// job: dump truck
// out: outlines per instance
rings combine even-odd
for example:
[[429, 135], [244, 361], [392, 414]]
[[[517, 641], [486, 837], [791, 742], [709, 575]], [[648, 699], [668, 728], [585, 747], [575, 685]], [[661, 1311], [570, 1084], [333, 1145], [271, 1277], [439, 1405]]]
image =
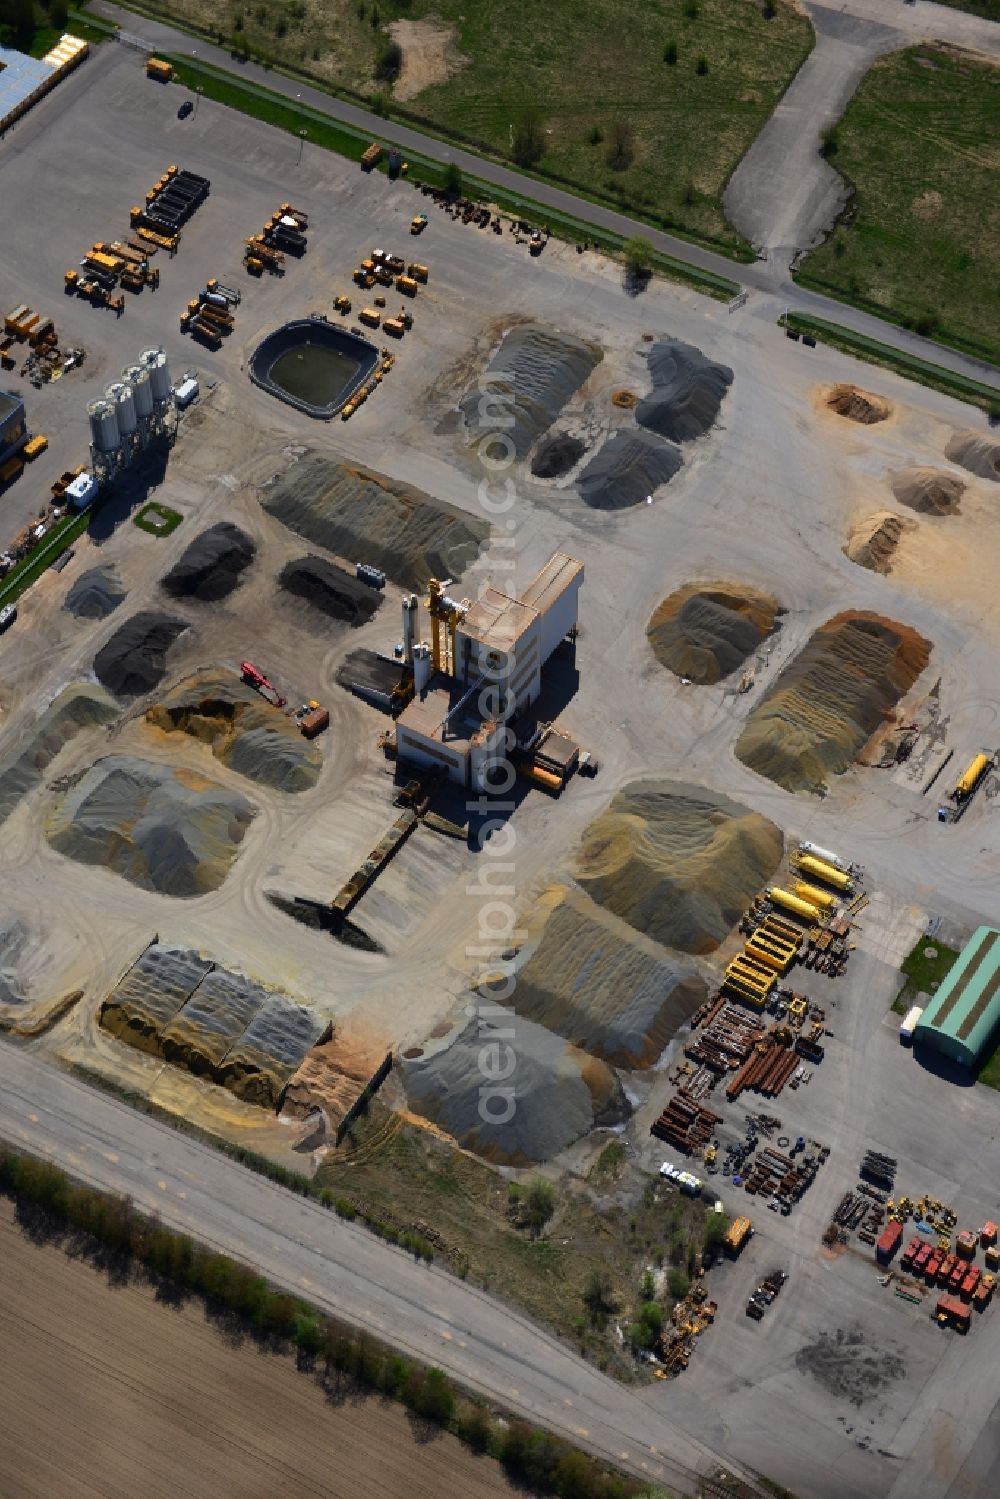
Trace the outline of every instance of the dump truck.
[[723, 1238], [723, 1245], [727, 1252], [733, 1255], [738, 1254], [752, 1234], [752, 1222], [749, 1217], [740, 1215], [734, 1218]]
[[414, 278], [403, 275], [398, 275], [395, 284], [397, 290], [403, 294], [412, 297], [416, 295], [418, 288], [417, 282]]
[[939, 1268], [936, 1279], [938, 1284], [943, 1287], [947, 1285], [950, 1280], [958, 1262], [957, 1256], [953, 1254], [947, 1254]]
[[84, 258], [86, 265], [115, 276], [122, 271], [124, 264], [121, 256], [109, 255], [100, 250], [91, 250]]
[[978, 1310], [982, 1310], [991, 1298], [996, 1282], [996, 1277], [991, 1274], [984, 1274], [973, 1295], [973, 1302]]
[[422, 213], [415, 216], [411, 219], [410, 230], [411, 235], [420, 235], [426, 227], [428, 222], [428, 216]]
[[228, 310], [208, 302], [203, 302], [200, 307], [199, 316], [202, 320], [206, 320], [215, 325], [221, 330], [228, 332], [234, 327], [234, 318]]
[[376, 266], [373, 273], [375, 281], [381, 285], [389, 288], [393, 283], [393, 276], [389, 269], [385, 266], [380, 264]]
[[309, 710], [306, 714], [299, 718], [299, 728], [304, 737], [308, 739], [313, 739], [327, 728], [329, 724], [329, 710], [321, 705]]
[[420, 263], [412, 262], [407, 266], [407, 274], [415, 280], [421, 283], [425, 283], [428, 281], [429, 273], [428, 267]]
[[222, 342], [221, 333], [217, 327], [199, 316], [192, 319], [190, 325], [190, 332], [208, 347], [214, 350], [220, 349]]
[[46, 436], [40, 434], [31, 438], [22, 450], [24, 458], [28, 461], [32, 461], [48, 448], [48, 440]]
[[381, 320], [381, 313], [375, 308], [371, 307], [367, 307], [362, 309], [358, 315], [360, 322], [372, 327], [378, 327]]
[[375, 168], [381, 161], [384, 153], [381, 145], [373, 141], [366, 149], [361, 158], [361, 166], [363, 171], [369, 172]]
[[960, 1293], [963, 1298], [971, 1298], [975, 1291], [981, 1276], [981, 1272], [978, 1266], [973, 1265], [967, 1268], [967, 1272], [961, 1284]]
[[350, 298], [343, 294], [336, 296], [333, 302], [334, 309], [343, 315], [347, 315], [351, 310], [352, 303]]
[[156, 80], [166, 83], [172, 80], [174, 71], [172, 65], [165, 61], [154, 57], [149, 57], [146, 61], [146, 68], [147, 76]]
[[405, 325], [400, 318], [388, 318], [383, 322], [382, 327], [384, 332], [395, 338], [402, 338], [405, 331]]

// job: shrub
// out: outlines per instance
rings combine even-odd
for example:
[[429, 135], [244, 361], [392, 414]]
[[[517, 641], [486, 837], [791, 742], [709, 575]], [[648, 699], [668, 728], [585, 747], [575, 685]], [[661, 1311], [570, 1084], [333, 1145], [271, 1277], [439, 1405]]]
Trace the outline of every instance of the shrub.
[[455, 162], [448, 162], [445, 167], [443, 177], [443, 186], [446, 193], [452, 197], [462, 196], [463, 182], [461, 170]]
[[839, 148], [839, 136], [837, 127], [834, 125], [827, 128], [822, 132], [820, 150], [821, 155], [828, 160], [836, 154]]
[[672, 66], [676, 64], [678, 57], [678, 50], [676, 41], [672, 39], [665, 44], [663, 55], [663, 59], [665, 63]]
[[518, 166], [530, 168], [545, 154], [545, 135], [541, 117], [535, 109], [530, 106], [521, 111], [514, 128], [511, 151], [513, 159]]
[[696, 67], [696, 72], [699, 76], [703, 76], [707, 74], [709, 70], [708, 60], [704, 54], [700, 54], [697, 60]]
[[375, 66], [375, 77], [382, 81], [393, 81], [398, 78], [402, 65], [403, 58], [402, 49], [398, 41], [387, 39], [380, 48]]
[[484, 1452], [488, 1450], [493, 1432], [493, 1425], [486, 1407], [477, 1401], [462, 1408], [459, 1414], [457, 1426], [459, 1436], [473, 1451]]
[[593, 1270], [583, 1293], [583, 1301], [594, 1318], [604, 1317], [614, 1310], [615, 1305], [610, 1274], [606, 1270]]
[[685, 0], [683, 8], [683, 14], [686, 19], [691, 20], [698, 19], [699, 7], [697, 0]]
[[633, 163], [635, 154], [634, 131], [631, 123], [623, 118], [619, 117], [612, 121], [606, 154], [607, 163], [613, 170], [620, 171], [627, 169]]
[[555, 1194], [553, 1186], [546, 1180], [537, 1177], [529, 1184], [525, 1200], [524, 1221], [535, 1236], [539, 1233], [552, 1216], [555, 1208]]
[[689, 1288], [689, 1282], [688, 1277], [683, 1270], [675, 1266], [668, 1273], [668, 1287], [671, 1295], [677, 1300], [683, 1299]]
[[588, 143], [592, 145], [598, 145], [603, 141], [604, 137], [602, 129], [596, 124], [591, 127], [591, 129], [588, 134]]

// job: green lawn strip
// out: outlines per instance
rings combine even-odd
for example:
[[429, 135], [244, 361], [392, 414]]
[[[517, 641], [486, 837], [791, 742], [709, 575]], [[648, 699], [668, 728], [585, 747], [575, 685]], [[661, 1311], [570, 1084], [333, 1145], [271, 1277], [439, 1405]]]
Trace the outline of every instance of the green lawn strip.
[[959, 51], [924, 44], [880, 59], [872, 67], [828, 140], [829, 161], [851, 184], [855, 194], [839, 227], [804, 261], [796, 280], [991, 362], [1000, 364], [1000, 194], [997, 190], [996, 140], [1000, 139], [1000, 70]]
[[840, 326], [812, 316], [790, 313], [781, 315], [779, 324], [813, 336], [818, 340], [867, 362], [889, 369], [902, 376], [957, 399], [977, 406], [993, 415], [1000, 415], [1000, 389], [955, 373]]
[[181, 523], [184, 517], [181, 513], [157, 502], [149, 502], [133, 518], [135, 525], [140, 529], [159, 538], [169, 536]]
[[296, 1354], [299, 1369], [312, 1372], [325, 1384], [337, 1374], [349, 1380], [359, 1392], [365, 1390], [402, 1402], [418, 1418], [452, 1432], [475, 1451], [494, 1456], [520, 1488], [565, 1499], [669, 1499], [665, 1491], [629, 1477], [546, 1431], [457, 1387], [446, 1374], [374, 1337], [368, 1328], [354, 1326], [271, 1284], [254, 1267], [235, 1260], [137, 1210], [131, 1200], [79, 1182], [57, 1166], [0, 1144], [0, 1191], [30, 1220], [32, 1213], [42, 1216], [50, 1236], [55, 1229], [67, 1253], [84, 1256], [104, 1273], [141, 1277], [161, 1289], [200, 1298], [211, 1314], [223, 1312], [271, 1353]]
[[[897, 1014], [904, 1015], [911, 1006], [917, 1002], [917, 995], [931, 996], [947, 976], [958, 956], [958, 951], [926, 935], [922, 935], [901, 965], [900, 970], [906, 980], [891, 1007]], [[936, 955], [928, 958], [925, 954], [925, 949], [933, 949]]]
[[[166, 53], [179, 80], [191, 89], [201, 88], [206, 97], [297, 136], [304, 128], [309, 142], [358, 162], [373, 137], [306, 105], [300, 105], [256, 84], [245, 81], [218, 68]], [[463, 193], [495, 204], [505, 211], [548, 226], [556, 236], [569, 242], [585, 241], [610, 254], [619, 254], [627, 236], [607, 231], [463, 174]], [[651, 259], [654, 271], [721, 300], [728, 300], [741, 290], [738, 283], [654, 250]], [[425, 181], [438, 188], [444, 184], [444, 166], [406, 150], [412, 173], [411, 181]], [[379, 140], [392, 144], [391, 126]]]
[[63, 517], [45, 538], [39, 547], [18, 563], [0, 583], [0, 606], [15, 602], [72, 544], [87, 528], [96, 507], [80, 512], [72, 512]]
[[88, 13], [78, 9], [69, 9], [67, 20], [67, 27], [73, 35], [96, 42], [105, 40], [119, 32], [118, 25], [99, 16]]

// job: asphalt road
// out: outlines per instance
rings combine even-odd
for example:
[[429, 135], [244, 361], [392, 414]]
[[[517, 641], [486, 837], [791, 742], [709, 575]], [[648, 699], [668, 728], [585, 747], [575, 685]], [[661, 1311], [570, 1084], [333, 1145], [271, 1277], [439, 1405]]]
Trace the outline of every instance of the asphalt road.
[[[93, 12], [118, 24], [123, 32], [158, 50], [191, 56], [293, 99], [382, 140], [440, 162], [454, 162], [466, 173], [571, 217], [627, 237], [638, 234], [646, 237], [656, 250], [735, 281], [772, 299], [774, 316], [785, 309], [822, 316], [849, 329], [973, 379], [1000, 380], [1000, 369], [925, 339], [826, 296], [800, 288], [790, 279], [787, 254], [775, 253], [752, 265], [743, 265], [560, 188], [417, 131], [395, 120], [389, 122], [361, 107], [252, 63], [236, 64], [227, 50], [136, 14], [106, 0], [94, 0]], [[894, 5], [893, 0], [846, 0], [838, 7], [810, 7], [818, 25], [836, 28], [835, 14], [882, 21], [891, 13], [893, 44], [901, 47], [927, 36], [950, 41], [1000, 57], [1000, 26], [938, 5]]]
[[424, 1265], [322, 1207], [298, 1196], [4, 1042], [0, 1046], [0, 1138], [57, 1163], [92, 1185], [131, 1197], [137, 1206], [164, 1222], [259, 1268], [272, 1282], [442, 1368], [468, 1386], [642, 1476], [691, 1492], [695, 1473], [705, 1473], [719, 1464], [713, 1453], [660, 1417], [636, 1394], [604, 1376], [519, 1313], [438, 1268]]

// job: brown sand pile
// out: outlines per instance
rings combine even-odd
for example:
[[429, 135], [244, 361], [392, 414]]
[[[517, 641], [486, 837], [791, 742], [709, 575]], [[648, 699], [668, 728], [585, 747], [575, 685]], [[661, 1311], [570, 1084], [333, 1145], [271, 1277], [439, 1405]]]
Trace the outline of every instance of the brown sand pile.
[[173, 686], [146, 714], [146, 721], [165, 732], [184, 732], [208, 745], [217, 759], [231, 769], [259, 783], [294, 793], [314, 786], [323, 764], [320, 748], [304, 738], [293, 720], [232, 674], [220, 669], [201, 672]]
[[233, 1044], [216, 1072], [216, 1079], [242, 1100], [264, 1107], [278, 1108], [285, 1085], [302, 1062], [309, 1049], [330, 1034], [330, 1023], [280, 994], [271, 993], [238, 1040]]
[[935, 515], [953, 514], [958, 512], [960, 499], [967, 487], [964, 482], [945, 472], [928, 467], [911, 467], [894, 474], [891, 481], [892, 492], [897, 501], [920, 513]]
[[[478, 1013], [455, 1039], [439, 1052], [400, 1062], [410, 1107], [453, 1137], [459, 1146], [499, 1165], [528, 1166], [550, 1159], [596, 1126], [621, 1123], [630, 1111], [620, 1084], [609, 1067], [541, 1027], [486, 999], [479, 1000]], [[516, 1064], [502, 1082], [483, 1077], [484, 1046], [489, 1046], [496, 1070], [506, 1070], [511, 1049]]]
[[362, 561], [382, 568], [393, 581], [406, 588], [424, 588], [430, 577], [459, 578], [476, 559], [490, 535], [489, 521], [432, 497], [411, 485], [312, 451], [297, 460], [260, 492], [262, 507], [298, 535], [353, 563]]
[[838, 384], [831, 389], [826, 402], [829, 409], [846, 418], [865, 425], [875, 424], [888, 418], [891, 413], [891, 406], [884, 398], [850, 384]]
[[139, 887], [178, 897], [194, 897], [215, 889], [224, 881], [256, 809], [239, 793], [228, 791], [207, 777], [125, 755], [111, 755], [76, 776], [46, 817], [44, 831], [52, 847], [73, 860], [113, 871]]
[[[535, 905], [526, 940], [518, 955], [516, 982], [510, 1001], [518, 1014], [548, 1028], [580, 1048], [615, 1065], [631, 1068], [649, 1067], [705, 997], [706, 985], [690, 961], [669, 953], [581, 892], [562, 885], [549, 889]], [[502, 990], [508, 986], [501, 974]]]
[[100, 1011], [100, 1024], [113, 1035], [133, 1046], [152, 1055], [162, 1056], [162, 1034], [165, 1026], [170, 1022], [211, 969], [212, 964], [193, 952], [176, 950], [155, 944], [149, 948], [104, 1001]]
[[847, 771], [872, 733], [880, 726], [927, 666], [932, 645], [910, 628], [870, 612], [850, 611], [839, 614], [820, 627], [774, 682], [770, 690], [750, 714], [734, 750], [743, 764], [787, 789], [825, 794], [830, 776]]
[[913, 527], [916, 523], [907, 521], [890, 511], [878, 511], [852, 526], [843, 550], [852, 562], [871, 571], [887, 574], [891, 571], [893, 557], [904, 530]]
[[632, 782], [616, 793], [609, 808], [586, 829], [578, 857], [577, 879], [597, 902], [661, 944], [689, 953], [704, 954], [713, 951], [723, 940], [755, 894], [773, 874], [783, 854], [783, 835], [773, 823], [743, 806], [705, 788], [661, 779]]
[[30, 736], [17, 755], [0, 768], [0, 823], [10, 816], [21, 800], [40, 784], [46, 770], [67, 743], [83, 730], [108, 724], [119, 716], [120, 708], [111, 696], [98, 687], [88, 684], [75, 684], [63, 690], [33, 724]]
[[282, 1110], [283, 1116], [302, 1120], [316, 1108], [322, 1109], [334, 1127], [343, 1119], [360, 1096], [382, 1057], [372, 1058], [347, 1045], [340, 1036], [335, 1035], [332, 1039], [316, 1046], [308, 1053], [287, 1085]]
[[744, 585], [712, 582], [686, 584], [663, 600], [648, 622], [647, 635], [657, 660], [678, 676], [700, 684], [712, 684], [736, 671], [778, 627], [778, 602], [770, 595]]
[[1000, 483], [1000, 444], [987, 437], [968, 430], [955, 432], [945, 448], [945, 456], [951, 461], [980, 477]]

